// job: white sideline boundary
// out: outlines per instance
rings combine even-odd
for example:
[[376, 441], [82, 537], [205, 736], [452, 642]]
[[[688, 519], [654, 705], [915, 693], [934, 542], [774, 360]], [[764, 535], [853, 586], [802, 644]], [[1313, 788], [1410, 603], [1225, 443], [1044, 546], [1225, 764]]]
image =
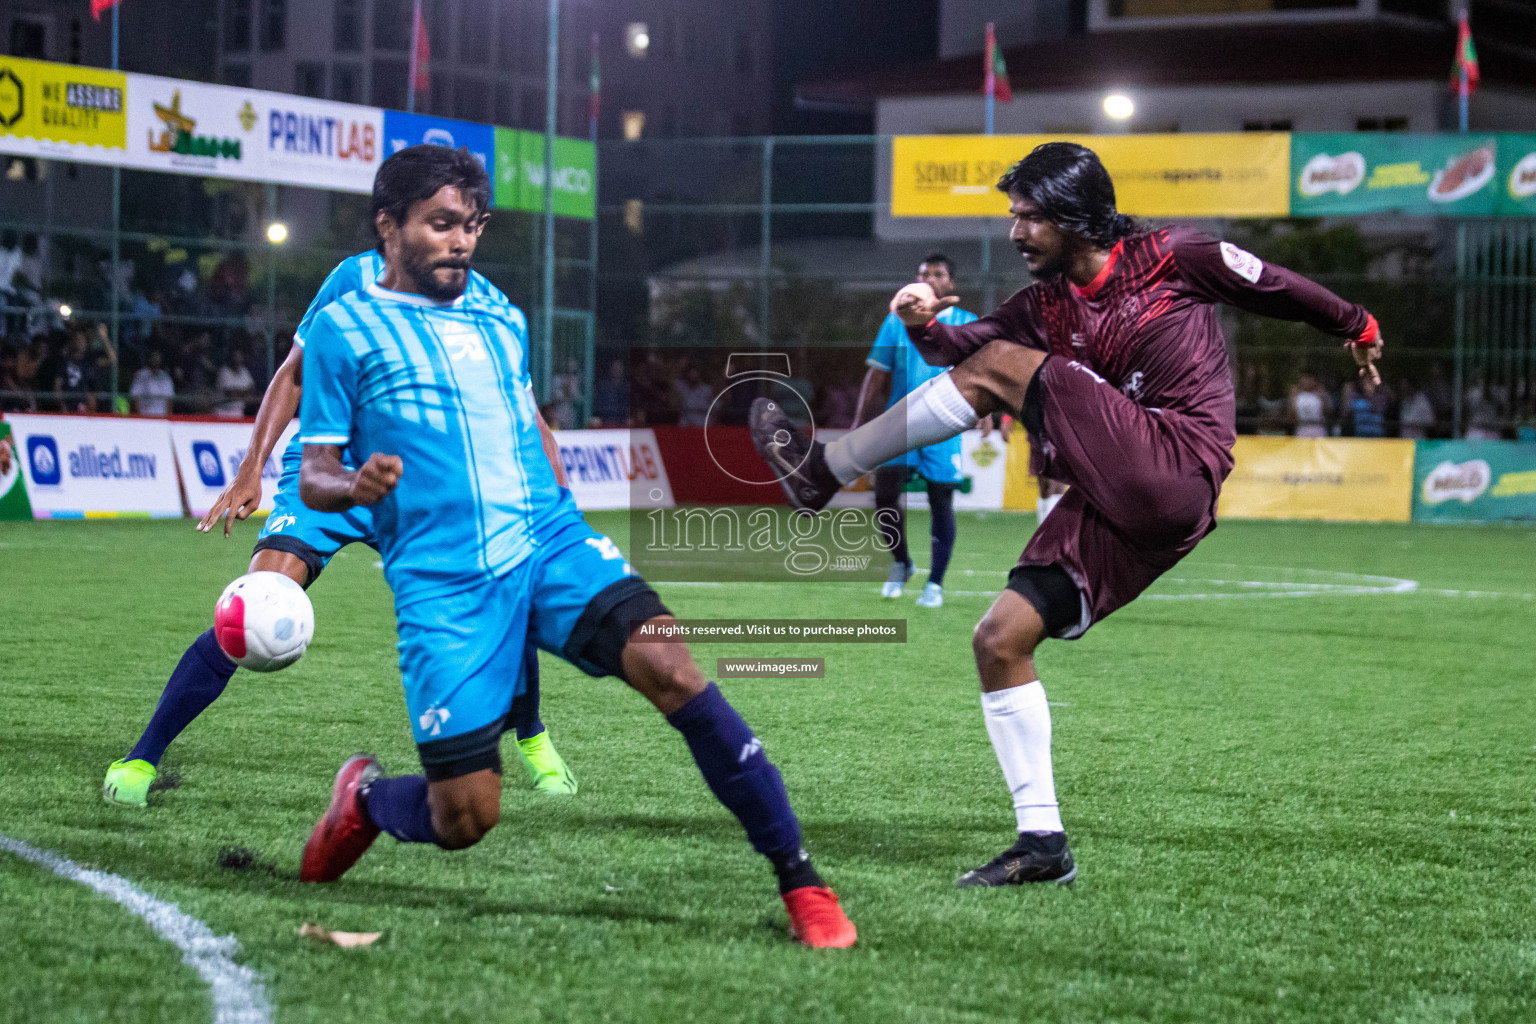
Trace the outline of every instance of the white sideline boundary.
[[232, 958], [240, 945], [233, 935], [216, 936], [208, 925], [182, 912], [176, 905], [154, 898], [120, 876], [82, 866], [54, 852], [38, 848], [0, 833], [0, 847], [71, 881], [78, 882], [111, 899], [148, 923], [156, 933], [182, 950], [182, 962], [193, 968], [210, 988], [214, 1007], [214, 1024], [271, 1024], [272, 1010], [259, 976], [249, 968], [235, 963]]

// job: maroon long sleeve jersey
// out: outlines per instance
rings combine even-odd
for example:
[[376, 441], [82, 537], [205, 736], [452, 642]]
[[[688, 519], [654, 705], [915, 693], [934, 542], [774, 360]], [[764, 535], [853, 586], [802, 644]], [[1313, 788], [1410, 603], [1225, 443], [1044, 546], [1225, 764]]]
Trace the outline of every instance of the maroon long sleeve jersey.
[[1223, 303], [1266, 316], [1307, 323], [1327, 333], [1346, 339], [1359, 338], [1367, 328], [1368, 312], [1294, 272], [1265, 262], [1240, 248], [1191, 229], [1173, 226], [1127, 237], [1116, 243], [1101, 273], [1086, 287], [1078, 287], [1062, 276], [1023, 288], [990, 314], [960, 327], [936, 322], [907, 330], [923, 358], [935, 365], [954, 365], [992, 340], [1004, 339], [1082, 363], [1141, 406], [1176, 412], [1219, 453], [1207, 449], [1219, 482], [1230, 470], [1235, 431], [1234, 391], [1215, 304]]

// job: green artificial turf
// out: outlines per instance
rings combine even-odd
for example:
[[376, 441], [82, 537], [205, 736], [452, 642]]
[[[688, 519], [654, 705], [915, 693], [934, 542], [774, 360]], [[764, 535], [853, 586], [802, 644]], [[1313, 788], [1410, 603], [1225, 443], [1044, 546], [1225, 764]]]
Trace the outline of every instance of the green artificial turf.
[[[729, 681], [722, 685], [782, 770], [814, 856], [861, 930], [854, 950], [812, 952], [791, 944], [770, 872], [702, 784], [680, 738], [633, 692], [544, 657], [544, 719], [582, 786], [574, 799], [537, 799], [510, 762], [501, 826], [475, 849], [453, 853], [381, 840], [340, 883], [302, 887], [295, 878], [300, 850], [345, 755], [371, 748], [393, 772], [417, 769], [395, 663], [392, 605], [371, 551], [354, 546], [336, 559], [316, 587], [317, 641], [298, 666], [269, 676], [238, 673], [223, 697], [172, 746], [162, 767], [180, 786], [152, 793], [147, 812], [103, 804], [100, 776], [134, 741], [180, 653], [209, 624], [214, 597], [247, 564], [252, 524], [231, 542], [196, 535], [187, 522], [0, 523], [0, 833], [119, 875], [241, 942], [240, 960], [261, 974], [279, 1022], [661, 1021], [1410, 1022], [1528, 1022], [1536, 1018], [1536, 530], [1228, 522], [1144, 598], [1074, 643], [1048, 643], [1038, 661], [1053, 707], [1057, 786], [1081, 876], [1072, 888], [955, 891], [952, 879], [1010, 842], [1012, 811], [981, 720], [968, 638], [1034, 523], [1032, 516], [963, 514], [945, 608], [913, 608], [921, 575], [900, 602], [882, 602], [876, 584], [659, 586], [680, 617], [907, 617], [907, 644], [697, 646], [708, 675], [718, 655], [825, 656], [826, 679]], [[207, 989], [174, 948], [116, 904], [0, 850], [0, 1021], [203, 1021], [213, 1016]], [[296, 934], [302, 922], [385, 935], [369, 949], [318, 948]], [[244, 870], [218, 864], [231, 848], [254, 855]], [[623, 542], [622, 514], [591, 517]]]

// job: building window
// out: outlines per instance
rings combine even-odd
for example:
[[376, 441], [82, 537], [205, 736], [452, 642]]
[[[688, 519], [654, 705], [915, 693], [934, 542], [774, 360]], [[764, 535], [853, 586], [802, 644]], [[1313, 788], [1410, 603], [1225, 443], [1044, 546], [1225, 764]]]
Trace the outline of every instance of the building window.
[[1291, 119], [1252, 120], [1244, 120], [1243, 125], [1243, 132], [1289, 132], [1293, 130], [1293, 123]]
[[337, 64], [332, 70], [332, 98], [338, 101], [354, 103], [359, 102], [362, 96], [362, 76], [360, 67], [348, 64]]
[[[472, 65], [484, 65], [489, 62], [494, 28], [494, 8], [489, 0], [463, 0], [459, 8], [459, 35], [458, 58], [461, 63]], [[514, 15], [510, 8], [503, 11], [503, 16], [510, 21]]]
[[504, 126], [513, 126], [517, 124], [517, 91], [514, 84], [507, 82], [499, 82], [496, 88], [496, 102], [495, 123]]
[[223, 68], [223, 82], [228, 85], [247, 88], [251, 87], [252, 81], [251, 66], [243, 64], [228, 64]]
[[9, 35], [9, 55], [18, 57], [38, 59], [46, 59], [46, 29], [43, 22], [22, 17], [12, 19]]
[[251, 29], [252, 13], [252, 0], [226, 0], [224, 10], [224, 51], [229, 52], [246, 52], [251, 49], [252, 35]]
[[544, 127], [546, 118], [546, 94], [543, 88], [525, 88], [523, 91], [520, 121], [516, 126], [531, 130], [540, 130]]
[[333, 21], [333, 48], [338, 52], [357, 52], [363, 49], [363, 23], [362, 0], [336, 0]]
[[739, 137], [747, 136], [751, 135], [751, 119], [749, 115], [744, 113], [737, 113], [731, 116], [731, 135]]
[[373, 47], [382, 50], [407, 51], [410, 44], [413, 16], [413, 5], [411, 0], [375, 0], [373, 10]]
[[637, 236], [643, 234], [644, 228], [643, 201], [639, 199], [627, 199], [624, 204], [623, 222], [626, 228], [630, 233]]
[[315, 98], [325, 98], [325, 64], [310, 62], [300, 62], [295, 65], [295, 80], [294, 91], [297, 95]]
[[754, 60], [750, 35], [744, 30], [737, 30], [735, 37], [735, 70], [740, 73], [750, 75], [754, 69]]
[[454, 91], [453, 116], [463, 120], [483, 123], [491, 121], [491, 101], [493, 97], [493, 90], [489, 84], [481, 80], [461, 77], [457, 79]]
[[1390, 116], [1386, 117], [1372, 117], [1358, 118], [1356, 124], [1356, 131], [1367, 132], [1383, 131], [1388, 132], [1405, 132], [1409, 130], [1409, 118], [1405, 116]]
[[282, 51], [286, 44], [286, 0], [262, 0], [259, 22], [259, 41], [260, 49], [265, 52], [273, 52]]
[[371, 66], [370, 105], [389, 109], [402, 110], [406, 107], [408, 66], [404, 60], [374, 60]]
[[635, 59], [643, 59], [647, 56], [651, 43], [651, 38], [646, 22], [633, 22], [625, 26], [625, 44], [628, 55]]
[[639, 141], [643, 135], [645, 123], [645, 115], [643, 111], [635, 110], [629, 110], [622, 113], [623, 137], [626, 141]]

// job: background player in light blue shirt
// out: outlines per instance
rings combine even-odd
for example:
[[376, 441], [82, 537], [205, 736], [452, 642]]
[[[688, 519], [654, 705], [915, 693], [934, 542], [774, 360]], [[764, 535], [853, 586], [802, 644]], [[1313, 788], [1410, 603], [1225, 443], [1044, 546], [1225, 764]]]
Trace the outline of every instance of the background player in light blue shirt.
[[[298, 410], [301, 397], [304, 338], [319, 311], [340, 298], [370, 286], [384, 269], [383, 256], [374, 249], [343, 260], [326, 278], [295, 333], [293, 348], [270, 382], [254, 424], [250, 444], [237, 475], [200, 522], [199, 529], [207, 533], [221, 518], [228, 538], [234, 520], [244, 520], [259, 508], [262, 497], [262, 476], [273, 449]], [[101, 787], [105, 800], [127, 806], [145, 808], [148, 791], [159, 775], [159, 764], [169, 744], [218, 699], [237, 669], [235, 663], [221, 650], [211, 628], [190, 644], [164, 687], [149, 722], [126, 756], [110, 764]], [[361, 507], [338, 514], [316, 512], [304, 506], [297, 495], [302, 446], [296, 435], [282, 456], [282, 471], [272, 510], [258, 536], [248, 571], [280, 571], [308, 589], [339, 549], [353, 542], [375, 546], [371, 511]], [[548, 795], [576, 793], [577, 781], [554, 747], [538, 713], [538, 650], [529, 646], [520, 668], [525, 678], [521, 695], [510, 714], [519, 750], [533, 788]], [[481, 274], [470, 272], [465, 294], [471, 298], [512, 308], [505, 295]]]
[[487, 216], [491, 188], [485, 170], [467, 151], [423, 144], [390, 155], [376, 175], [372, 207], [386, 265], [377, 282], [322, 309], [306, 336], [300, 493], [307, 506], [333, 515], [370, 506], [387, 579], [395, 594], [402, 680], [424, 774], [386, 778], [372, 755], [354, 755], [338, 771], [330, 804], [305, 846], [299, 878], [319, 882], [339, 879], [384, 829], [399, 840], [457, 849], [477, 843], [500, 819], [499, 740], [520, 680], [516, 668], [528, 639], [594, 675], [616, 674], [653, 703], [682, 734], [711, 790], [736, 816], [776, 872], [796, 937], [815, 946], [851, 946], [856, 932], [812, 867], [778, 770], [767, 760], [760, 741], [712, 683], [707, 684], [684, 645], [663, 632], [675, 620], [610, 539], [593, 533], [553, 474], [545, 450], [554, 447], [531, 393], [526, 325], [519, 311], [465, 293], [470, 261]]
[[[899, 597], [915, 570], [907, 546], [902, 492], [914, 474], [925, 481], [930, 511], [932, 544], [928, 584], [916, 603], [924, 608], [942, 606], [942, 584], [957, 536], [952, 496], [964, 480], [961, 436], [913, 451], [875, 469], [876, 507], [883, 535], [890, 538], [894, 561], [881, 595], [888, 598]], [[886, 409], [926, 381], [949, 371], [949, 367], [931, 366], [918, 353], [900, 319], [892, 313], [885, 320], [867, 359], [867, 370], [852, 425], [857, 428], [889, 382]], [[952, 260], [938, 252], [930, 254], [918, 265], [916, 280], [929, 284], [940, 298], [955, 293]], [[943, 323], [966, 324], [978, 317], [953, 305], [938, 314]]]

